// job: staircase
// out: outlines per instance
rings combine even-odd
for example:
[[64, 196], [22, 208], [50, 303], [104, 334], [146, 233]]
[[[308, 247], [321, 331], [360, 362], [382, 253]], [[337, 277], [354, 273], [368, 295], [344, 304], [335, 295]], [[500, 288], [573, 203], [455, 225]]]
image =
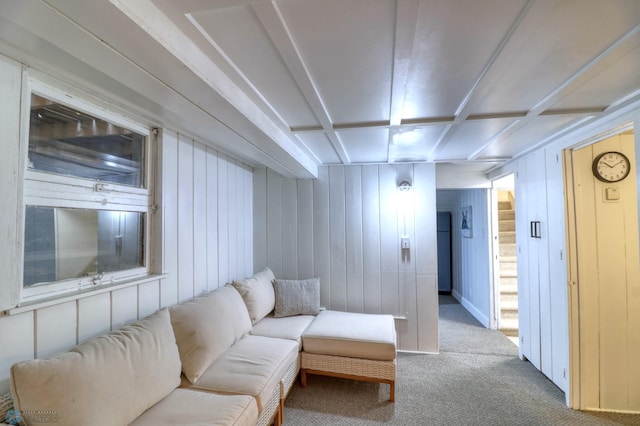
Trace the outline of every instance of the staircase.
[[499, 250], [499, 266], [500, 270], [499, 283], [499, 311], [498, 326], [499, 330], [509, 337], [518, 345], [518, 301], [517, 278], [517, 269], [515, 221], [515, 215], [513, 193], [510, 191], [499, 191], [498, 212]]

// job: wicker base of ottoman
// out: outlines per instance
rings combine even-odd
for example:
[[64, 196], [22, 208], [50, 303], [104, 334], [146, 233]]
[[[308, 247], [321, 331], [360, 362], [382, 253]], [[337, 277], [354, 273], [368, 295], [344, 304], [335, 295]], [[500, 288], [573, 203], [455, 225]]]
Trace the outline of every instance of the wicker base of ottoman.
[[307, 374], [321, 375], [365, 381], [390, 384], [390, 397], [389, 399], [392, 403], [395, 399], [396, 360], [388, 361], [371, 360], [367, 359], [308, 353], [301, 352], [301, 386], [306, 387]]

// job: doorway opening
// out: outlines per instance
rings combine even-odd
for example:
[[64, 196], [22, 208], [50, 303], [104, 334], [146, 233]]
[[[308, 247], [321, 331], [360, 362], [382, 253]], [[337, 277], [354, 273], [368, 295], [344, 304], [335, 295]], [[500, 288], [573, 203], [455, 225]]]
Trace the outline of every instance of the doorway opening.
[[514, 344], [518, 346], [518, 292], [517, 269], [516, 225], [515, 216], [515, 192], [514, 175], [510, 174], [493, 182], [493, 205], [494, 241], [494, 255], [493, 260], [494, 280], [494, 312], [497, 328], [511, 340]]

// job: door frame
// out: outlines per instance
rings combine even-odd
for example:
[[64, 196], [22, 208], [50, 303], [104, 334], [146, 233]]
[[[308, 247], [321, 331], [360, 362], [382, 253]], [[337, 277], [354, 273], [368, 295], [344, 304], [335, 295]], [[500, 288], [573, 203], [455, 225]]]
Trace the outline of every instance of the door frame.
[[[633, 120], [590, 138], [562, 150], [563, 159], [565, 202], [567, 284], [569, 333], [569, 391], [567, 397], [567, 405], [574, 409], [584, 409], [582, 394], [582, 372], [579, 288], [577, 234], [577, 222], [575, 201], [574, 180], [572, 155], [573, 151], [577, 150], [630, 130], [634, 130]], [[636, 169], [635, 176], [637, 180], [640, 175], [640, 153], [637, 149], [638, 143], [636, 138], [636, 164], [631, 165]], [[637, 190], [640, 194], [640, 184]]]

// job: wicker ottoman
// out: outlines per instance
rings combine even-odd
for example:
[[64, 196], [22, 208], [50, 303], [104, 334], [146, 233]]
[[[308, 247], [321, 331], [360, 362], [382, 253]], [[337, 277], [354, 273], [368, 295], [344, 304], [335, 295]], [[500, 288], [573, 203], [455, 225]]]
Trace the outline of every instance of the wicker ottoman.
[[326, 310], [320, 313], [302, 335], [303, 350], [301, 354], [301, 386], [306, 387], [307, 374], [321, 375], [390, 384], [390, 402], [395, 400], [396, 360], [396, 338], [395, 323], [392, 315], [384, 315], [353, 313]]

